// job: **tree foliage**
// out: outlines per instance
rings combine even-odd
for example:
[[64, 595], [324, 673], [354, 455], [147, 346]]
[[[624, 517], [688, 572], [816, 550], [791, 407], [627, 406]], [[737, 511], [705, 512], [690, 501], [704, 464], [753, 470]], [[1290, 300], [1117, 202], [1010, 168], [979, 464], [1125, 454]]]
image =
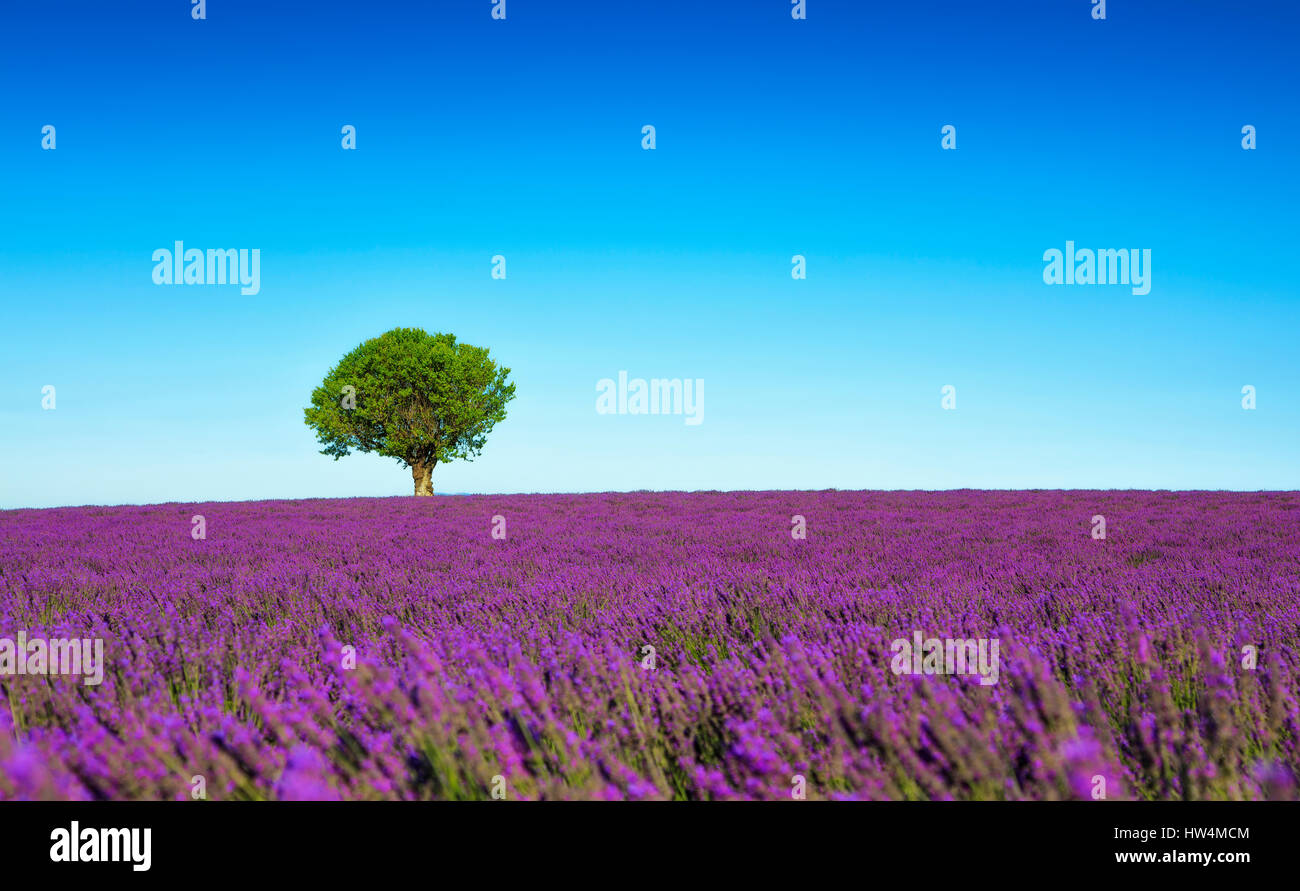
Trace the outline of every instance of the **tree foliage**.
[[364, 342], [343, 357], [311, 395], [311, 406], [305, 409], [305, 422], [316, 431], [323, 453], [340, 459], [353, 451], [370, 452], [393, 458], [412, 469], [419, 495], [421, 475], [427, 480], [435, 464], [456, 459], [468, 460], [482, 452], [489, 431], [506, 416], [505, 404], [514, 398], [515, 385], [507, 380], [510, 368], [498, 368], [486, 349], [458, 342], [453, 334], [428, 332], [413, 328], [397, 328]]

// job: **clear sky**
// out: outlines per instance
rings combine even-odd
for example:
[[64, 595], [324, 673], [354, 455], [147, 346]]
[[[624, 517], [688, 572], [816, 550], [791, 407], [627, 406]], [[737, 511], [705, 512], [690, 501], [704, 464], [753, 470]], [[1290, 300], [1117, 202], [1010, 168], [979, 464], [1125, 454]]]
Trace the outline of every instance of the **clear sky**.
[[[1300, 488], [1300, 297], [1297, 292], [1297, 4], [1109, 0], [1106, 21], [1093, 20], [1089, 0], [975, 2], [808, 0], [806, 21], [791, 19], [789, 0], [508, 0], [505, 21], [491, 19], [492, 1], [328, 3], [208, 0], [206, 21], [193, 21], [186, 1], [5, 3], [0, 32], [0, 507], [409, 494], [411, 477], [389, 458], [325, 458], [301, 417], [312, 387], [349, 348], [396, 325], [452, 332], [512, 367], [519, 394], [478, 460], [438, 467], [433, 482], [439, 492], [782, 488]], [[596, 413], [597, 381], [619, 374], [704, 380], [703, 420]], [[180, 239], [189, 247], [259, 249], [261, 288], [153, 284], [153, 252]], [[1044, 284], [1044, 252], [1070, 240], [1080, 247], [1151, 250], [1151, 288]], [[807, 257], [807, 280], [791, 278], [792, 255]], [[341, 149], [342, 126], [356, 126], [357, 150]], [[41, 150], [42, 126], [56, 126], [56, 150]], [[956, 126], [957, 150], [941, 149], [943, 126]], [[1242, 150], [1242, 126], [1256, 127], [1257, 149]], [[956, 387], [956, 410], [941, 408], [941, 387]], [[656, 149], [642, 150], [642, 126], [656, 127]], [[506, 256], [506, 280], [489, 275], [496, 254]], [[1242, 409], [1242, 386], [1256, 387], [1256, 409]], [[44, 386], [55, 386], [55, 410], [41, 408]]]

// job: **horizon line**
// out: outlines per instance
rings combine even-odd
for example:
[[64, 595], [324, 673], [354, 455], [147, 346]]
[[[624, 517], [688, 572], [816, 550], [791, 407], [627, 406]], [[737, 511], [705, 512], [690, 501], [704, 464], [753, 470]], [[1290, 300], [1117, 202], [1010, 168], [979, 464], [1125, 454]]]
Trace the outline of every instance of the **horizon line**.
[[[963, 492], [974, 493], [1155, 493], [1182, 494], [1253, 494], [1300, 495], [1300, 489], [1233, 489], [1227, 488], [1181, 489], [1120, 487], [1114, 488], [1025, 487], [873, 488], [847, 488], [829, 487], [810, 489], [755, 488], [749, 489], [645, 489], [570, 491], [490, 492], [436, 492], [426, 497], [487, 498], [543, 497], [550, 496], [602, 496], [648, 494], [672, 495], [791, 493], [795, 494], [838, 493], [917, 493], [934, 494]], [[422, 497], [411, 494], [375, 495], [276, 497], [245, 499], [209, 499], [185, 501], [93, 503], [51, 505], [41, 507], [29, 506], [0, 507], [0, 513], [22, 511], [60, 510], [87, 508], [163, 507], [174, 505], [225, 504], [256, 504], [274, 502], [288, 502], [415, 499]]]

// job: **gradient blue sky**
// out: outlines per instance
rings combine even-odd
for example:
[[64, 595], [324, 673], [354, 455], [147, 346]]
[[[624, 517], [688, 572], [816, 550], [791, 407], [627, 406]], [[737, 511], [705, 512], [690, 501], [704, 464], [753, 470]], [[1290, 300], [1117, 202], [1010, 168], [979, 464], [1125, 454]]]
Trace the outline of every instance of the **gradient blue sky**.
[[[492, 21], [490, 0], [351, 4], [209, 0], [207, 21], [192, 21], [187, 1], [7, 3], [0, 15], [0, 507], [407, 494], [411, 477], [389, 458], [325, 458], [301, 417], [312, 388], [347, 349], [396, 325], [451, 331], [512, 367], [519, 394], [479, 460], [437, 468], [438, 491], [504, 492], [651, 489], [1036, 487], [1300, 489], [1300, 300], [1296, 292], [1298, 9], [1293, 2], [1109, 2], [1106, 22], [1092, 21], [1089, 0], [978, 3], [809, 0], [807, 21], [792, 21], [787, 0], [508, 1], [507, 21]], [[1041, 254], [1069, 239], [1092, 248], [1150, 248], [1154, 287], [1143, 297], [1122, 286], [1046, 287]], [[635, 377], [704, 378], [704, 421], [596, 414], [596, 382], [623, 369]], [[199, 248], [260, 248], [262, 289], [153, 285], [151, 253], [178, 240]], [[958, 150], [940, 151], [942, 125], [958, 127]], [[358, 151], [340, 149], [342, 125], [358, 127]], [[808, 257], [808, 280], [791, 280], [790, 257]], [[492, 254], [507, 256], [508, 280], [489, 277]], [[42, 125], [57, 126], [57, 151], [40, 150]], [[940, 387], [957, 387], [957, 411], [940, 409]], [[1258, 127], [1258, 150], [1240, 149], [1244, 124]], [[640, 149], [642, 125], [657, 127], [658, 149]], [[57, 386], [57, 409], [41, 410], [43, 385]], [[1257, 387], [1258, 409], [1241, 409], [1244, 384]]]

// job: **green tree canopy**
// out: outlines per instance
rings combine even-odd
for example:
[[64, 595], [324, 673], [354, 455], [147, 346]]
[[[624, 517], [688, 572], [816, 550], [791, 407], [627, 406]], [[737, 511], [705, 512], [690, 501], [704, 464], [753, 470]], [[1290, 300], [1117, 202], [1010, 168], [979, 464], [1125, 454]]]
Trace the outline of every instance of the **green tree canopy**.
[[344, 356], [311, 395], [311, 406], [305, 409], [305, 423], [316, 431], [323, 453], [338, 459], [356, 450], [392, 457], [411, 469], [416, 495], [432, 495], [431, 473], [438, 462], [477, 457], [494, 425], [506, 417], [505, 404], [514, 398], [515, 384], [506, 382], [511, 369], [497, 367], [484, 348], [458, 343], [454, 335], [398, 327], [365, 342]]

